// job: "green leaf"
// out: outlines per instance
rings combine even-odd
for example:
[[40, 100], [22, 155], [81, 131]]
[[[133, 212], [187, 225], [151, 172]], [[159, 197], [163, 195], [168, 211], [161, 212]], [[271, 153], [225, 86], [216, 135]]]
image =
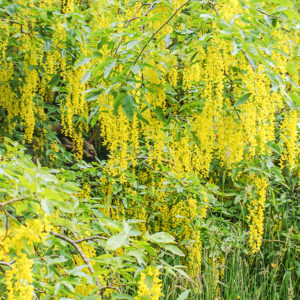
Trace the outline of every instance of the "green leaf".
[[48, 85], [50, 85], [52, 87], [57, 86], [60, 80], [60, 74], [55, 74], [57, 75], [54, 75], [48, 83]]
[[73, 213], [75, 208], [78, 206], [78, 202], [77, 204], [70, 203], [72, 202], [62, 201], [55, 201], [55, 205], [62, 211], [68, 213]]
[[82, 75], [81, 84], [82, 84], [89, 80], [91, 75], [91, 71], [86, 72], [83, 76]]
[[183, 300], [187, 299], [188, 295], [189, 295], [190, 289], [187, 290], [180, 294], [178, 298], [176, 299], [179, 300]]
[[57, 264], [61, 264], [67, 261], [67, 260], [68, 259], [63, 256], [59, 256], [59, 257], [52, 259], [48, 257], [47, 256], [46, 261], [47, 265]]
[[130, 69], [134, 75], [135, 74], [136, 74], [140, 72], [140, 67], [137, 65], [132, 65]]
[[57, 282], [55, 286], [55, 290], [54, 295], [57, 295], [60, 290], [61, 286], [61, 282]]
[[159, 120], [163, 122], [164, 123], [168, 122], [167, 121], [167, 120], [161, 107], [156, 107], [154, 111], [156, 114]]
[[149, 235], [148, 233], [147, 237], [149, 240], [155, 243], [166, 243], [164, 244], [170, 243], [174, 243], [175, 239], [173, 236], [166, 232], [159, 232], [152, 235]]
[[80, 191], [80, 189], [75, 183], [69, 182], [65, 182], [60, 185], [61, 190], [65, 191], [63, 192], [71, 193], [75, 193]]
[[61, 283], [71, 291], [74, 293], [75, 293], [75, 290], [71, 283], [70, 283], [66, 281], [62, 281]]
[[287, 0], [265, 0], [265, 2], [270, 2], [274, 3], [287, 7], [292, 7], [293, 5], [291, 1]]
[[290, 97], [297, 106], [300, 106], [300, 96], [295, 92], [293, 93], [292, 94], [291, 92]]
[[115, 98], [113, 108], [113, 114], [116, 115], [117, 115], [119, 106], [121, 105], [123, 98], [128, 94], [124, 93], [121, 93]]
[[182, 250], [178, 248], [178, 247], [174, 245], [168, 245], [170, 244], [166, 245], [165, 244], [164, 248], [169, 251], [172, 252], [172, 253], [183, 257], [184, 255], [185, 257], [185, 255]]
[[47, 199], [42, 199], [41, 202], [41, 206], [44, 212], [48, 214], [49, 215], [51, 215], [53, 211], [53, 204], [51, 200]]
[[279, 167], [274, 167], [276, 166], [272, 167], [270, 168], [272, 169], [270, 169], [275, 176], [279, 181], [283, 181], [283, 182], [285, 181], [284, 176], [283, 176]]
[[[124, 294], [117, 294], [113, 293], [113, 295], [112, 293], [113, 299], [119, 299], [128, 300], [132, 300], [136, 299], [135, 297]], [[100, 297], [96, 298], [99, 299], [99, 298]]]
[[141, 113], [138, 111], [137, 112], [137, 118], [148, 125], [149, 125], [149, 121], [143, 117]]
[[75, 69], [79, 68], [81, 66], [86, 65], [90, 62], [91, 58], [92, 57], [85, 57], [80, 59], [75, 63], [74, 68]]
[[138, 299], [141, 300], [150, 300], [154, 299], [150, 296], [146, 295], [141, 295], [141, 297], [140, 295]]
[[234, 168], [233, 168], [231, 177], [232, 181], [235, 181], [237, 177], [241, 170], [241, 168], [240, 167], [236, 167]]
[[132, 49], [133, 47], [134, 49], [134, 45], [135, 46], [140, 42], [136, 40], [133, 41], [131, 41], [127, 43], [126, 48], [128, 50]]
[[246, 102], [250, 97], [252, 94], [253, 93], [247, 93], [243, 95], [236, 101], [236, 104], [235, 102], [234, 107], [236, 107], [246, 103]]
[[136, 103], [133, 97], [132, 96], [127, 94], [122, 100], [122, 107], [125, 114], [130, 121], [132, 121], [134, 113], [136, 110]]
[[167, 48], [168, 48], [171, 43], [171, 38], [170, 34], [168, 34], [164, 37], [165, 45]]
[[63, 200], [62, 196], [56, 191], [52, 189], [48, 188], [45, 188], [42, 192], [43, 197], [48, 198], [46, 199], [59, 200]]
[[139, 265], [144, 265], [146, 264], [145, 260], [145, 256], [143, 252], [137, 249], [134, 249], [129, 251], [128, 250], [127, 255], [135, 257]]
[[116, 64], [115, 62], [111, 62], [111, 63], [107, 65], [104, 69], [104, 78], [107, 78], [110, 74], [112, 70], [116, 65]]
[[99, 89], [101, 90], [97, 90], [90, 93], [86, 96], [85, 101], [90, 102], [98, 99], [99, 95], [103, 92], [103, 89]]
[[107, 240], [106, 245], [106, 249], [109, 250], [116, 250], [121, 247], [125, 245], [127, 245], [127, 235], [121, 233], [113, 236], [112, 236]]
[[298, 75], [299, 71], [299, 70], [296, 65], [296, 63], [294, 63], [288, 62], [286, 66], [288, 71], [291, 73], [295, 75]]
[[266, 143], [267, 147], [268, 147], [273, 151], [279, 155], [281, 154], [281, 150], [279, 145], [273, 142], [268, 142]]

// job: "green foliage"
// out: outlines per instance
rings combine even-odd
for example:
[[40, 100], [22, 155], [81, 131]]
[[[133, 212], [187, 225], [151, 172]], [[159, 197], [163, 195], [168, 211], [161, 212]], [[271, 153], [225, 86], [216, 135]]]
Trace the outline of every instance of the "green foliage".
[[[173, 268], [174, 272], [177, 266], [171, 267], [167, 262], [171, 257], [185, 255], [175, 244], [175, 238], [168, 233], [160, 232], [150, 235], [144, 235], [135, 227], [140, 221], [135, 219], [119, 221], [107, 217], [101, 212], [103, 208], [97, 198], [85, 199], [79, 198], [80, 187], [75, 182], [79, 175], [86, 177], [91, 174], [99, 176], [100, 169], [88, 165], [76, 166], [83, 169], [80, 173], [69, 170], [52, 170], [33, 163], [30, 156], [24, 154], [24, 147], [7, 139], [6, 146], [2, 148], [2, 155], [0, 163], [1, 202], [11, 198], [16, 199], [6, 206], [6, 215], [1, 215], [4, 230], [9, 230], [12, 235], [15, 227], [11, 224], [25, 225], [30, 220], [42, 218], [41, 209], [48, 215], [50, 226], [53, 231], [49, 231], [44, 242], [35, 242], [35, 251], [29, 250], [31, 254], [30, 258], [36, 262], [32, 271], [34, 279], [33, 283], [36, 296], [45, 299], [50, 299], [48, 295], [64, 297], [76, 296], [76, 299], [87, 299], [74, 289], [84, 283], [94, 285], [96, 276], [100, 278], [105, 277], [100, 290], [104, 291], [115, 283], [125, 287], [115, 290], [114, 295], [115, 299], [123, 299], [128, 292], [128, 298], [137, 284], [139, 274], [148, 266], [159, 264], [162, 269]], [[98, 255], [88, 259], [95, 269], [92, 274], [88, 269], [88, 265], [82, 259], [72, 243], [81, 248], [81, 244], [86, 244], [83, 249], [90, 246]], [[11, 250], [8, 254], [12, 262], [10, 268], [14, 267], [15, 252]], [[5, 293], [5, 277], [1, 277], [0, 292]], [[99, 290], [90, 290], [90, 296], [96, 296]], [[64, 229], [60, 233], [52, 232], [60, 227]], [[6, 267], [0, 265], [2, 273]], [[56, 278], [63, 271], [64, 275]]]
[[[272, 32], [280, 29], [287, 33], [300, 29], [297, 1], [240, 1], [245, 12], [228, 21], [219, 15], [217, 1], [180, 1], [183, 5], [180, 10], [172, 10], [172, 1], [104, 1], [104, 13], [122, 16], [106, 26], [93, 27], [95, 12], [90, 4], [98, 1], [76, 1], [76, 11], [63, 14], [58, 0], [54, 6], [41, 8], [36, 0], [25, 15], [27, 2], [0, 0], [0, 18], [8, 27], [0, 27], [1, 41], [5, 40], [5, 55], [0, 57], [2, 65], [13, 62], [13, 74], [9, 80], [10, 91], [16, 94], [18, 109], [29, 71], [36, 70], [49, 98], [46, 102], [39, 90], [32, 99], [35, 120], [33, 143], [25, 139], [26, 117], [19, 112], [11, 118], [6, 105], [11, 99], [0, 100], [0, 218], [2, 226], [0, 246], [0, 298], [6, 299], [8, 288], [7, 273], [15, 268], [19, 253], [12, 241], [17, 228], [29, 228], [31, 222], [46, 219], [49, 224], [44, 224], [45, 239], [33, 242], [25, 236], [19, 249], [33, 262], [32, 269], [34, 296], [39, 299], [129, 299], [136, 299], [141, 274], [145, 273], [152, 267], [159, 269], [163, 293], [162, 299], [279, 299], [296, 299], [299, 294], [300, 261], [299, 256], [299, 185], [296, 173], [281, 165], [280, 157], [284, 152], [283, 142], [279, 140], [282, 112], [299, 110], [299, 88], [295, 79], [299, 75], [297, 51], [290, 56], [278, 48]], [[194, 143], [201, 149], [201, 143], [195, 132], [189, 128], [191, 117], [202, 114], [206, 101], [202, 95], [206, 82], [192, 83], [188, 89], [183, 81], [183, 64], [193, 67], [200, 59], [199, 44], [206, 52], [215, 37], [232, 45], [232, 55], [237, 61], [245, 59], [252, 70], [261, 70], [270, 80], [270, 93], [280, 92], [285, 106], [274, 116], [276, 124], [275, 140], [266, 142], [268, 152], [234, 164], [231, 169], [227, 168], [216, 154], [213, 158], [208, 178], [195, 174], [186, 174], [180, 178], [170, 171], [169, 165], [163, 161], [156, 169], [148, 164], [149, 153], [157, 141], [148, 139], [143, 135], [138, 141], [139, 153], [134, 166], [109, 173], [106, 158], [115, 155], [107, 150], [102, 131], [106, 124], [99, 122], [101, 113], [119, 117], [124, 113], [131, 126], [136, 119], [146, 124], [156, 120], [169, 140], [172, 133], [180, 141], [186, 128]], [[80, 160], [61, 140], [69, 134], [55, 132], [52, 126], [60, 123], [68, 110], [68, 97], [76, 86], [66, 74], [68, 70], [82, 70], [78, 83], [86, 87], [74, 98], [83, 96], [84, 109], [70, 116], [70, 123], [81, 138], [88, 142], [95, 133], [98, 158]], [[249, 245], [248, 193], [255, 196], [255, 188], [249, 184], [249, 177], [254, 176], [267, 178], [268, 186], [262, 249], [252, 256]], [[248, 91], [237, 75], [239, 71], [233, 66], [231, 77], [224, 79], [224, 98], [232, 104], [222, 107], [224, 116], [232, 114], [240, 121], [245, 106], [258, 95]], [[200, 235], [202, 243], [201, 272], [193, 279], [186, 265], [191, 261], [188, 249], [194, 239], [184, 236], [188, 229]], [[164, 205], [172, 208], [179, 204], [189, 207], [190, 198], [194, 199], [198, 207], [205, 207], [207, 217], [186, 215], [165, 216], [157, 208]], [[164, 8], [164, 12], [144, 15], [132, 21], [126, 14], [136, 3], [149, 8], [156, 5]], [[33, 49], [43, 63], [49, 55], [57, 55], [55, 71], [51, 72], [46, 65], [29, 63], [28, 56]], [[276, 64], [272, 59], [272, 52], [290, 58], [284, 73], [274, 71]], [[178, 80], [175, 86], [164, 80], [174, 63], [163, 58], [172, 56], [178, 69]], [[165, 106], [150, 105], [147, 95], [152, 94], [158, 97], [158, 88], [166, 95]], [[181, 224], [164, 231], [157, 230], [167, 216]], [[161, 82], [154, 84], [143, 77], [147, 69], [157, 73]], [[155, 30], [149, 25], [164, 18], [170, 31]], [[145, 200], [156, 198], [156, 193], [167, 195], [150, 206]], [[61, 24], [63, 34], [55, 41], [56, 24]], [[240, 95], [232, 95], [231, 90], [234, 85], [241, 87]], [[112, 97], [112, 106], [98, 100], [102, 97]], [[135, 215], [134, 209], [147, 214], [147, 231], [144, 216]], [[150, 169], [153, 176], [142, 180], [142, 174]], [[149, 182], [161, 184], [155, 191]], [[172, 155], [164, 147], [163, 151], [169, 159]], [[40, 115], [37, 108], [41, 108], [47, 117]], [[0, 77], [0, 89], [6, 84]], [[152, 279], [147, 275], [149, 286], [153, 285]], [[145, 295], [138, 299], [152, 299]], [[112, 189], [110, 195], [104, 186]], [[11, 242], [7, 249], [3, 246]]]

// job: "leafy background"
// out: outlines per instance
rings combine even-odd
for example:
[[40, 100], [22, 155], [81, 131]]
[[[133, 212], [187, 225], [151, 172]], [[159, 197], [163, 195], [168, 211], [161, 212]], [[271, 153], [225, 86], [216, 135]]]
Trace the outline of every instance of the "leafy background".
[[70, 0], [18, 1], [0, 1], [0, 57], [0, 136], [1, 140], [0, 173], [1, 228], [0, 233], [0, 296], [4, 299], [296, 299], [299, 294], [299, 143], [298, 139], [299, 119], [299, 15], [296, 1], [136, 1], [74, 1]]

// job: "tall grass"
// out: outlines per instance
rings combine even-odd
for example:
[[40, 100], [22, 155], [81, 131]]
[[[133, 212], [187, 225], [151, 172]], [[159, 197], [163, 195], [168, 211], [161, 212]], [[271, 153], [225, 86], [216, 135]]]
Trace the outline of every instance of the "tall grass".
[[[290, 227], [284, 240], [275, 239], [271, 232], [266, 232], [261, 251], [255, 256], [249, 255], [246, 250], [248, 246], [246, 238], [233, 248], [226, 249], [225, 265], [219, 265], [219, 272], [224, 272], [223, 276], [216, 278], [216, 271], [212, 264], [210, 258], [212, 252], [203, 250], [203, 259], [202, 272], [198, 279], [197, 287], [182, 276], [177, 277], [174, 281], [174, 277], [163, 276], [164, 299], [176, 300], [186, 299], [201, 300], [232, 299], [255, 300], [291, 300], [300, 298], [299, 279], [300, 264], [299, 261], [299, 248], [293, 241], [293, 236], [294, 228]], [[189, 288], [189, 293], [185, 292], [185, 298], [183, 292]], [[186, 289], [182, 288], [186, 285]]]

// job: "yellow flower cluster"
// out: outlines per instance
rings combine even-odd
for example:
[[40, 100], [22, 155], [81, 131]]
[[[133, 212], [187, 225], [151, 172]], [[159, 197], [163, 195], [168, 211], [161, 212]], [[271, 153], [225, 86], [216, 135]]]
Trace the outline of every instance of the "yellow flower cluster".
[[267, 180], [263, 177], [261, 178], [255, 175], [253, 179], [252, 177], [253, 186], [250, 187], [248, 193], [250, 199], [250, 203], [248, 207], [249, 214], [248, 219], [250, 223], [249, 228], [250, 232], [249, 241], [251, 252], [253, 254], [257, 253], [260, 249], [262, 242], [262, 238], [264, 230], [264, 212], [266, 200], [266, 196], [268, 184]]
[[62, 0], [61, 7], [61, 12], [66, 14], [71, 13], [73, 12], [74, 8], [74, 0]]
[[[34, 252], [33, 245], [44, 241], [50, 229], [49, 219], [45, 216], [39, 219], [28, 220], [24, 225], [18, 226], [16, 225], [8, 231], [6, 238], [4, 240], [5, 233], [3, 229], [0, 233], [0, 237], [2, 241], [0, 243], [0, 259], [10, 263], [11, 257], [14, 257], [15, 261], [11, 266], [11, 268], [5, 272], [5, 277], [7, 288], [7, 299], [13, 300], [18, 299], [33, 299], [33, 278], [31, 269], [33, 265], [33, 261], [29, 257], [28, 252]], [[26, 253], [24, 250], [25, 247]]]
[[15, 263], [11, 269], [6, 271], [5, 274], [6, 284], [8, 293], [6, 298], [9, 300], [13, 300], [20, 299], [29, 300], [33, 299], [33, 291], [34, 289], [32, 284], [33, 280], [32, 273], [31, 269], [33, 265], [33, 261], [29, 259], [25, 253], [21, 253], [18, 257]]
[[299, 149], [297, 151], [298, 135], [298, 124], [297, 126], [298, 118], [298, 114], [297, 110], [293, 110], [292, 112], [286, 112], [284, 115], [284, 119], [281, 125], [281, 140], [282, 140], [284, 144], [283, 149], [280, 160], [281, 167], [283, 167], [285, 161], [292, 171], [295, 168], [296, 162], [299, 157], [297, 158], [298, 153]]
[[161, 288], [162, 286], [161, 281], [159, 278], [159, 269], [150, 267], [147, 272], [148, 273], [141, 273], [141, 277], [138, 283], [138, 292], [136, 297], [135, 298], [136, 300], [143, 299], [143, 296], [148, 296], [153, 300], [159, 300], [160, 296], [162, 296]]

